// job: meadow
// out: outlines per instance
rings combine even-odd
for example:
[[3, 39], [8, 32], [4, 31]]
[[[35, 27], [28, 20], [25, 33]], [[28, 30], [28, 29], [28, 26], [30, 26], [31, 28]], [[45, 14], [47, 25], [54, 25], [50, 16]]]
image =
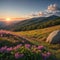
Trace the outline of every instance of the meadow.
[[0, 60], [60, 60], [60, 0], [0, 0]]
[[60, 31], [60, 25], [56, 25], [58, 26], [55, 26], [47, 28], [34, 30], [28, 31], [14, 32], [1, 30], [0, 33], [0, 60], [34, 60], [32, 59], [37, 60], [60, 60], [60, 44], [50, 44], [45, 42], [47, 37], [48, 37], [48, 36], [52, 31], [57, 30], [59, 29]]
[[58, 26], [54, 26], [42, 29], [39, 29], [27, 31], [15, 32], [14, 33], [20, 36], [22, 36], [26, 38], [31, 41], [31, 40], [34, 41], [39, 42], [43, 42], [41, 41], [45, 42], [47, 37], [48, 37], [50, 33], [56, 30], [60, 30], [60, 25], [56, 25]]
[[57, 58], [57, 60], [60, 60], [60, 44], [50, 44], [45, 42], [47, 37], [48, 37], [50, 33], [56, 30], [60, 30], [60, 25], [56, 25], [58, 26], [47, 27], [49, 28], [40, 29], [28, 31], [16, 32], [16, 34], [17, 34], [24, 37], [30, 41], [32, 43], [36, 45], [42, 45], [48, 48], [46, 49], [49, 50], [51, 53], [52, 51], [52, 55], [53, 53]]

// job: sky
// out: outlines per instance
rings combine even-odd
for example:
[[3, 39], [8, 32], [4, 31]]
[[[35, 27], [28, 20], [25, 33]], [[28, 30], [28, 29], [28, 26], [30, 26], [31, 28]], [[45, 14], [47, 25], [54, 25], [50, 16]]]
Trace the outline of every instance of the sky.
[[48, 16], [54, 14], [59, 14], [60, 12], [60, 0], [0, 0], [0, 19], [5, 18], [19, 19], [18, 20], [22, 19], [34, 17], [44, 16]]

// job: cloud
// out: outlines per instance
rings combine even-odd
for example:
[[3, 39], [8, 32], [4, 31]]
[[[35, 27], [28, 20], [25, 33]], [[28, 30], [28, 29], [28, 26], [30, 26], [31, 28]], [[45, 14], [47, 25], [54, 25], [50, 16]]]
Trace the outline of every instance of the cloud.
[[49, 13], [53, 13], [60, 12], [60, 9], [57, 4], [53, 4], [49, 5], [46, 11]]
[[33, 12], [29, 15], [31, 18], [34, 17], [46, 17], [52, 15], [60, 15], [60, 7], [56, 4], [50, 4], [47, 8], [47, 9], [42, 12], [42, 11], [37, 12]]
[[44, 12], [38, 12], [38, 16], [44, 16], [45, 15]]
[[57, 5], [55, 4], [52, 5], [52, 3], [49, 7], [48, 5], [48, 11], [56, 11], [57, 9]]
[[46, 15], [44, 16], [56, 15], [58, 15], [59, 17], [60, 13], [60, 7], [56, 4], [50, 4], [45, 11]]
[[44, 12], [40, 12], [42, 11], [39, 12], [35, 12], [30, 14], [31, 17], [43, 17], [45, 15]]

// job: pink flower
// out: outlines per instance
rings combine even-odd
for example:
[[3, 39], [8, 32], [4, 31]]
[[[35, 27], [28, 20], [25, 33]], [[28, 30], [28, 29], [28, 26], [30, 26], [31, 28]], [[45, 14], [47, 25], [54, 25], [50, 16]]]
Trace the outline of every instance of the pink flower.
[[19, 48], [23, 45], [21, 44], [17, 45], [17, 47]]
[[44, 46], [39, 46], [36, 48], [40, 50], [44, 49]]
[[0, 52], [5, 52], [7, 48], [7, 46], [3, 46], [5, 47], [1, 47]]
[[21, 44], [20, 44], [16, 46], [12, 49], [15, 50], [21, 47], [23, 45]]
[[42, 56], [44, 60], [45, 60], [51, 56], [51, 53], [49, 52], [45, 53], [42, 53]]
[[27, 48], [30, 48], [30, 44], [25, 44], [26, 49]]
[[11, 47], [6, 49], [8, 53], [9, 52], [13, 50], [14, 49]]
[[48, 57], [52, 55], [51, 54], [50, 52], [47, 52], [47, 55]]
[[14, 47], [13, 50], [16, 50], [17, 48], [18, 47]]
[[24, 54], [20, 54], [18, 51], [16, 54], [15, 52], [15, 57], [16, 59], [21, 58], [25, 55]]

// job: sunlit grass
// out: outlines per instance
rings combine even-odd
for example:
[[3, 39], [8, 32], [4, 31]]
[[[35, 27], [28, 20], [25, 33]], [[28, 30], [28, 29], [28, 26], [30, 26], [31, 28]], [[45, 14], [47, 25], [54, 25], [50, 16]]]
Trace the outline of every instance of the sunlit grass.
[[30, 31], [26, 31], [22, 32], [24, 31], [20, 32], [15, 32], [16, 34], [27, 37], [28, 38], [30, 38], [34, 40], [34, 39], [37, 40], [42, 40], [46, 39], [51, 32], [55, 30], [60, 30], [60, 25], [56, 26], [55, 26], [43, 29], [32, 30]]
[[47, 47], [47, 51], [48, 50], [51, 52], [53, 53], [51, 54], [55, 54], [58, 60], [60, 60], [60, 44], [57, 44], [53, 45], [55, 44], [50, 44], [45, 42], [46, 40], [46, 39], [50, 33], [56, 30], [60, 30], [60, 25], [56, 26], [55, 26], [43, 29], [40, 29], [28, 31], [16, 32], [14, 32], [18, 35], [22, 36], [26, 38], [32, 43], [38, 45], [42, 45]]

